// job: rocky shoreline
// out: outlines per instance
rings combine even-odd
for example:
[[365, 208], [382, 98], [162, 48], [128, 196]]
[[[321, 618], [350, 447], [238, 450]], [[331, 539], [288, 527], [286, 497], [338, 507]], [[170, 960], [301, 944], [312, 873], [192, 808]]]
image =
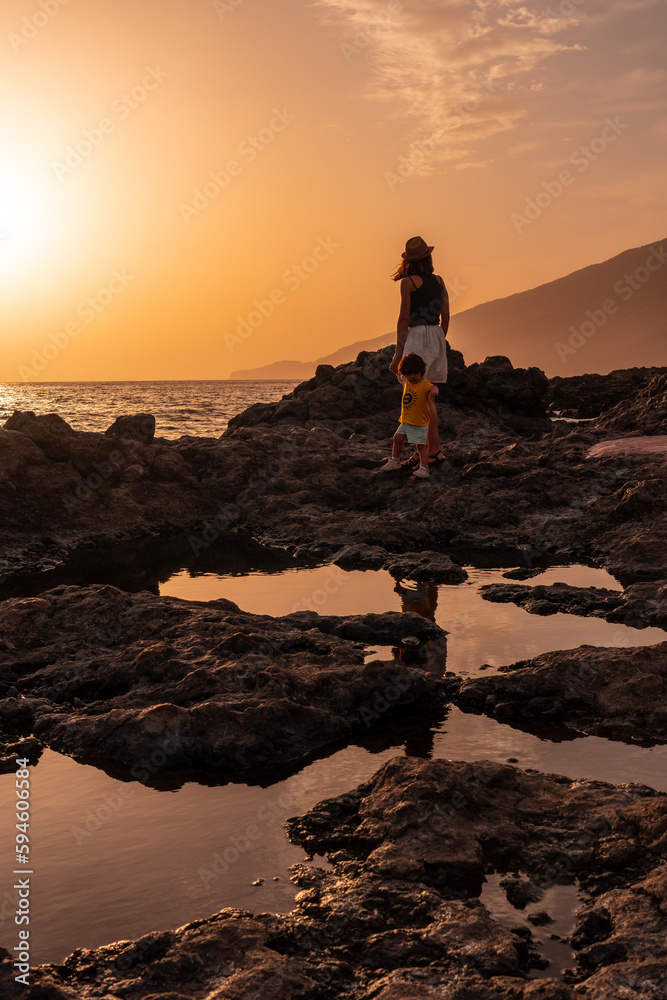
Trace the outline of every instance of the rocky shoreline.
[[457, 703], [468, 710], [484, 711], [506, 721], [532, 719], [561, 721], [584, 733], [605, 735], [651, 745], [667, 741], [667, 642], [655, 645], [621, 649], [586, 646], [543, 654], [533, 659], [502, 667], [496, 676], [475, 678], [464, 682], [456, 697]]
[[[110, 587], [60, 587], [34, 598], [9, 600], [0, 604], [0, 756], [12, 770], [16, 741], [29, 738], [33, 755], [43, 745], [138, 781], [155, 770], [144, 762], [157, 762], [162, 777], [173, 771], [196, 776], [214, 770], [220, 780], [238, 779], [245, 772], [297, 762], [316, 749], [368, 730], [377, 722], [386, 725], [409, 706], [433, 709], [446, 703], [452, 682], [427, 668], [430, 659], [444, 659], [446, 638], [440, 627], [415, 614], [386, 613], [339, 618], [304, 611], [277, 618], [244, 613], [230, 601], [192, 602], [146, 594], [130, 595]], [[372, 643], [414, 646], [424, 654], [416, 667], [395, 660], [364, 663], [364, 646]]]
[[[201, 603], [157, 596], [140, 586], [150, 545], [166, 545], [165, 565], [204, 565], [245, 546], [255, 558], [292, 566], [331, 563], [346, 569], [384, 569], [400, 580], [460, 586], [468, 579], [462, 564], [510, 557], [510, 577], [528, 578], [545, 566], [578, 561], [608, 569], [623, 590], [509, 583], [485, 588], [486, 600], [516, 603], [532, 614], [581, 614], [639, 627], [666, 628], [667, 466], [661, 456], [627, 452], [590, 459], [591, 447], [618, 438], [661, 434], [667, 414], [667, 371], [648, 369], [548, 381], [538, 369], [515, 369], [505, 357], [466, 367], [460, 354], [450, 351], [450, 378], [438, 404], [445, 461], [420, 483], [401, 473], [377, 475], [395, 426], [400, 391], [387, 372], [391, 348], [334, 369], [327, 365], [276, 404], [258, 404], [234, 418], [220, 438], [159, 439], [148, 413], [120, 418], [105, 434], [79, 433], [54, 414], [15, 413], [0, 431], [0, 515], [4, 529], [0, 621], [0, 768], [10, 769], [18, 749], [35, 763], [45, 746], [95, 764], [122, 779], [143, 781], [232, 780], [291, 767], [330, 745], [394, 730], [406, 718], [438, 719], [450, 704], [519, 724], [556, 722], [630, 741], [667, 742], [667, 645], [559, 650], [509, 665], [493, 676], [463, 677], [445, 671], [446, 631], [416, 614], [333, 616], [301, 611], [275, 618], [247, 613], [228, 600]], [[64, 963], [36, 968], [29, 992], [14, 983], [9, 956], [0, 952], [0, 989], [6, 1000], [232, 1000], [236, 997], [383, 1000], [637, 1000], [667, 995], [665, 943], [667, 798], [644, 786], [570, 780], [483, 761], [471, 763], [393, 759], [363, 785], [289, 822], [293, 842], [330, 858], [332, 871], [297, 866], [298, 904], [288, 916], [227, 910], [182, 928], [71, 955]], [[549, 930], [504, 925], [479, 900], [485, 877], [501, 873], [508, 900], [539, 899], [554, 884], [576, 884], [584, 901], [570, 940], [577, 966], [562, 979], [530, 977], [544, 967], [539, 941]], [[73, 585], [77, 569], [106, 550], [137, 586]], [[397, 659], [365, 661], [372, 643], [397, 647]], [[153, 559], [146, 578], [155, 591], [160, 574]]]
[[591, 460], [586, 456], [592, 445], [614, 437], [656, 432], [667, 412], [666, 374], [656, 375], [626, 403], [618, 403], [617, 379], [609, 390], [610, 405], [593, 423], [571, 425], [548, 417], [551, 386], [538, 369], [515, 369], [505, 357], [466, 367], [457, 352], [451, 352], [450, 377], [438, 411], [446, 461], [422, 484], [396, 475], [374, 475], [386, 454], [395, 424], [400, 388], [388, 374], [389, 348], [335, 369], [326, 366], [278, 403], [256, 405], [234, 418], [220, 439], [155, 439], [154, 419], [147, 414], [119, 419], [105, 434], [77, 432], [56, 415], [14, 414], [0, 431], [0, 514], [5, 530], [0, 569], [3, 578], [65, 566], [74, 554], [134, 540], [185, 535], [194, 559], [229, 531], [245, 533], [267, 546], [288, 551], [300, 558], [328, 559], [346, 545], [381, 546], [393, 555], [415, 550], [515, 550], [529, 566], [545, 558], [593, 563], [607, 568], [625, 584], [665, 578], [666, 465], [654, 456], [619, 455]]
[[[65, 962], [36, 969], [30, 1000], [107, 1000], [110, 996], [132, 1000], [232, 1000], [236, 998], [400, 1000], [612, 1000], [661, 996], [667, 983], [667, 797], [639, 784], [619, 786], [525, 772], [507, 765], [394, 758], [383, 766], [368, 782], [339, 797], [325, 801], [289, 824], [290, 837], [310, 853], [327, 852], [332, 871], [296, 865], [293, 877], [301, 889], [291, 914], [255, 914], [231, 908], [176, 930], [152, 933], [134, 941], [74, 952]], [[478, 897], [486, 876], [493, 872], [505, 873], [501, 884], [518, 912], [528, 898], [538, 903], [548, 886], [575, 883], [584, 899], [570, 941], [579, 965], [560, 981], [552, 978], [530, 979], [531, 971], [545, 967], [539, 948], [545, 931], [497, 921]], [[23, 996], [12, 980], [9, 955], [0, 952], [0, 985], [7, 1000]], [[550, 914], [540, 913], [534, 923], [548, 925]]]

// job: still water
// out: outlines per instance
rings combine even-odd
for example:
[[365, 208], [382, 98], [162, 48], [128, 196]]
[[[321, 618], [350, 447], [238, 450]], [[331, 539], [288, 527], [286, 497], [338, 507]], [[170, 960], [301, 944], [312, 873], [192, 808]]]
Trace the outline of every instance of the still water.
[[[91, 947], [155, 930], [179, 926], [230, 905], [260, 912], [290, 910], [297, 890], [289, 881], [289, 866], [305, 858], [302, 850], [290, 844], [281, 825], [287, 817], [301, 813], [323, 798], [341, 793], [368, 779], [386, 759], [405, 754], [462, 760], [518, 758], [518, 767], [614, 782], [640, 781], [667, 792], [667, 746], [645, 747], [567, 732], [535, 735], [485, 717], [464, 713], [453, 707], [438, 725], [401, 724], [341, 749], [326, 749], [289, 777], [265, 787], [242, 783], [219, 786], [187, 783], [176, 791], [159, 791], [133, 782], [123, 783], [94, 768], [47, 750], [32, 772], [33, 920], [34, 962], [61, 960], [76, 947]], [[351, 614], [411, 608], [421, 601], [448, 632], [447, 670], [471, 675], [486, 663], [494, 667], [540, 653], [582, 644], [626, 646], [651, 644], [666, 639], [662, 629], [637, 630], [595, 619], [567, 615], [533, 616], [516, 606], [486, 603], [479, 594], [480, 585], [503, 581], [502, 570], [468, 569], [469, 581], [456, 586], [439, 586], [435, 593], [396, 593], [394, 580], [384, 572], [343, 572], [333, 566], [240, 576], [179, 572], [161, 586], [161, 593], [192, 600], [233, 599], [243, 610], [280, 615], [309, 606], [323, 614]], [[0, 872], [13, 869], [13, 775], [0, 776]], [[573, 566], [548, 569], [532, 582], [618, 588], [618, 584], [603, 571]], [[5, 947], [13, 947], [14, 931], [4, 887], [0, 940]], [[563, 962], [554, 954], [554, 969]]]

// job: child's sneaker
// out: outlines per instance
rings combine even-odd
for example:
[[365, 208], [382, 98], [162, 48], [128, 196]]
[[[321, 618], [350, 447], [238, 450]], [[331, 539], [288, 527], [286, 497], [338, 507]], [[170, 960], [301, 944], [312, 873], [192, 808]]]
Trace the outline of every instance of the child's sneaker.
[[415, 477], [423, 479], [429, 478], [430, 474], [428, 467], [424, 465], [421, 465], [411, 474]]
[[398, 458], [390, 457], [386, 462], [380, 469], [379, 471], [384, 472], [394, 471], [401, 468], [401, 463]]

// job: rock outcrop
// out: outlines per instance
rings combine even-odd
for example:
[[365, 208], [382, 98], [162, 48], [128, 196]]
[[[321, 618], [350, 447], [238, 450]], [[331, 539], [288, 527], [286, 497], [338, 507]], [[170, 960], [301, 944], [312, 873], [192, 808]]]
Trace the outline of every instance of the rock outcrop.
[[[326, 426], [347, 435], [354, 433], [372, 434], [377, 437], [387, 437], [395, 431], [402, 390], [394, 376], [386, 377], [394, 348], [388, 347], [374, 353], [362, 352], [355, 361], [342, 366], [320, 365], [314, 377], [298, 386], [277, 403], [256, 404], [232, 419], [224, 436], [232, 435], [237, 429], [265, 424], [288, 423], [303, 427]], [[537, 368], [515, 369], [506, 357], [488, 357], [484, 363], [465, 366], [461, 353], [449, 349], [449, 373], [445, 396], [448, 406], [465, 407], [516, 433], [529, 434], [548, 432], [550, 425], [544, 406], [549, 386], [545, 375]]]
[[667, 369], [654, 367], [636, 367], [632, 368], [615, 370], [605, 375], [589, 374], [566, 377], [555, 376], [549, 380], [548, 406], [550, 412], [567, 418], [584, 419], [596, 418], [620, 404], [630, 399], [634, 399], [655, 377], [667, 374]]
[[[446, 461], [433, 469], [429, 480], [418, 481], [402, 473], [374, 475], [387, 454], [397, 418], [400, 388], [388, 371], [389, 348], [334, 369], [328, 365], [277, 403], [259, 404], [236, 416], [220, 439], [182, 438], [173, 442], [154, 437], [150, 415], [119, 418], [106, 434], [79, 433], [55, 415], [14, 414], [0, 432], [0, 515], [6, 530], [0, 570], [5, 576], [63, 566], [74, 553], [136, 540], [180, 534], [188, 539], [194, 561], [215, 540], [230, 532], [244, 533], [274, 548], [283, 548], [302, 560], [329, 560], [346, 547], [383, 548], [389, 558], [425, 550], [444, 552], [513, 549], [526, 569], [545, 559], [582, 560], [606, 566], [625, 583], [664, 578], [667, 573], [667, 464], [645, 455], [618, 455], [589, 459], [589, 449], [626, 423], [611, 409], [596, 427], [549, 422], [545, 408], [549, 383], [538, 369], [514, 369], [507, 358], [497, 357], [466, 367], [460, 355], [450, 352], [450, 377], [439, 398], [440, 430]], [[662, 412], [662, 375], [624, 404], [634, 433], [644, 433]]]
[[[78, 950], [61, 964], [44, 966], [32, 971], [34, 996], [54, 1000], [202, 1000], [273, 997], [277, 1000], [440, 1000], [635, 1000], [663, 996], [667, 987], [665, 955], [667, 899], [666, 865], [667, 797], [639, 785], [620, 786], [534, 774], [490, 762], [464, 763], [396, 758], [386, 763], [369, 781], [350, 792], [325, 801], [289, 824], [291, 837], [310, 853], [325, 852], [334, 867], [329, 871], [298, 864], [293, 875], [301, 890], [292, 914], [258, 914], [229, 909], [174, 931], [159, 932], [94, 950]], [[540, 951], [543, 932], [494, 919], [478, 897], [486, 875], [497, 871], [515, 878], [520, 869], [536, 888], [575, 881], [586, 896], [571, 942], [578, 964], [564, 980], [527, 978], [532, 969], [545, 967]], [[0, 985], [7, 1000], [18, 1000], [6, 952], [0, 968]]]
[[608, 432], [612, 431], [619, 438], [631, 433], [646, 435], [655, 435], [664, 434], [667, 430], [667, 371], [655, 376], [641, 391], [623, 399], [614, 407], [600, 416], [596, 425]]
[[598, 617], [609, 621], [640, 628], [653, 626], [667, 630], [667, 585], [657, 582], [633, 584], [622, 591], [616, 591], [592, 587], [582, 588], [560, 583], [533, 586], [505, 584], [484, 585], [480, 590], [481, 596], [486, 600], [497, 603], [514, 603], [532, 614], [547, 615], [559, 613]]
[[[221, 600], [201, 604], [147, 594], [129, 595], [111, 587], [62, 587], [33, 598], [0, 603], [0, 694], [4, 695], [2, 725], [11, 738], [34, 736], [44, 744], [74, 756], [107, 764], [140, 781], [149, 778], [144, 761], [153, 760], [162, 776], [174, 771], [198, 773], [213, 768], [222, 777], [296, 761], [329, 743], [382, 726], [412, 705], [443, 706], [450, 682], [429, 669], [431, 644], [436, 642], [441, 654], [445, 636], [440, 627], [414, 614], [391, 613], [340, 618], [302, 611], [280, 618], [245, 614], [229, 601]], [[412, 668], [398, 661], [364, 663], [363, 643], [402, 644], [424, 649], [424, 662]]]
[[505, 667], [496, 675], [470, 679], [463, 684], [456, 699], [463, 707], [493, 714], [505, 720], [526, 720], [535, 719], [564, 721], [582, 732], [603, 734], [646, 743], [667, 741], [667, 642], [658, 645], [624, 648], [583, 646], [570, 650], [559, 650]]

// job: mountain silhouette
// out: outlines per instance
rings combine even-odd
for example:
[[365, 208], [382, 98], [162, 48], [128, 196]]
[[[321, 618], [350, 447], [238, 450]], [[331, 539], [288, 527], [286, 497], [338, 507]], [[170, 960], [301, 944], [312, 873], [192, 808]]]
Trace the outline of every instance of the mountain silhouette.
[[[596, 373], [605, 374], [613, 370], [638, 366], [667, 366], [667, 240], [631, 249], [601, 263], [591, 265], [534, 288], [476, 306], [452, 316], [448, 337], [451, 346], [461, 351], [467, 363], [484, 360], [489, 355], [508, 355], [516, 367], [540, 367], [549, 377]], [[262, 367], [231, 372], [230, 379], [307, 379], [313, 375], [318, 364], [341, 364], [353, 360], [361, 350], [376, 350], [396, 341], [394, 331], [374, 339], [356, 342], [314, 361], [281, 361]]]

